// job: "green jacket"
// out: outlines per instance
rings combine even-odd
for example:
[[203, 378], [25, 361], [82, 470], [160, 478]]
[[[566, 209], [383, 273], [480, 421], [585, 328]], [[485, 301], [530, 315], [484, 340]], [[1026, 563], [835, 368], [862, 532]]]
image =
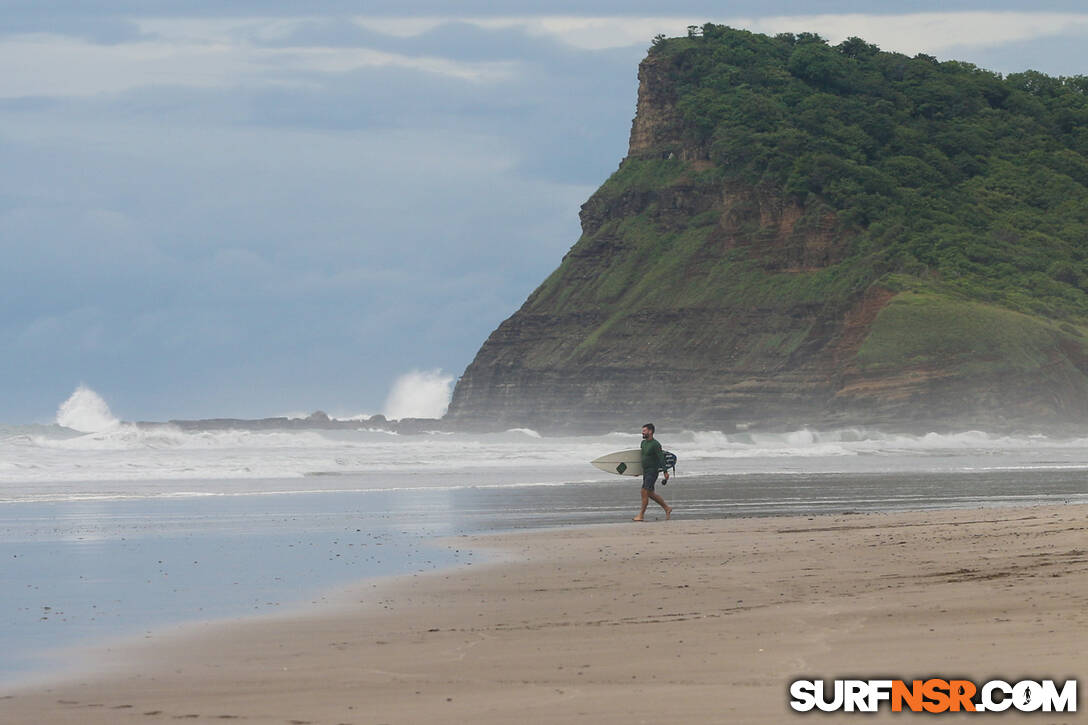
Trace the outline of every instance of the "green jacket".
[[663, 448], [656, 439], [642, 440], [640, 447], [641, 453], [641, 463], [644, 471], [661, 470], [665, 470], [665, 461]]

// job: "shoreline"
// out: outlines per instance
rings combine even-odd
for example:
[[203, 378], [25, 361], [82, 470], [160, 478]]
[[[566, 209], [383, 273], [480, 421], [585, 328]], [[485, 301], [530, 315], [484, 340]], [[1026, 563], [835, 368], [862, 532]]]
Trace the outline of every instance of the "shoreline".
[[[962, 676], [969, 680], [1077, 678], [1088, 646], [1088, 504], [878, 513], [655, 521], [458, 537], [455, 546], [491, 552], [486, 563], [357, 583], [327, 607], [185, 627], [183, 631], [110, 648], [111, 673], [84, 673], [61, 682], [4, 693], [0, 713], [12, 722], [79, 723], [161, 722], [175, 718], [318, 723], [421, 722], [773, 722], [790, 717], [786, 695], [789, 682], [798, 678]], [[1082, 713], [1020, 716], [1035, 723], [1084, 721]]]

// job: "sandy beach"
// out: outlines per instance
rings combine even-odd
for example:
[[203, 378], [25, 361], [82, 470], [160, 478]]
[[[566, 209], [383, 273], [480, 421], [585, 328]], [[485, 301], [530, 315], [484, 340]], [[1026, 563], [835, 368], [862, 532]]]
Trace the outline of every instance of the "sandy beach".
[[[95, 653], [95, 672], [31, 689], [2, 693], [0, 719], [4, 723], [106, 723], [195, 721], [328, 724], [349, 723], [770, 723], [803, 716], [788, 709], [788, 686], [795, 679], [960, 677], [974, 681], [1084, 678], [1088, 660], [1088, 505], [874, 514], [706, 520], [661, 520], [660, 511], [649, 511], [647, 522], [460, 538], [449, 545], [492, 551], [493, 561], [448, 571], [360, 583], [331, 603], [293, 614], [197, 625]], [[1002, 721], [1086, 722], [1083, 704], [1077, 714], [1004, 714]], [[884, 711], [875, 719], [912, 718]]]

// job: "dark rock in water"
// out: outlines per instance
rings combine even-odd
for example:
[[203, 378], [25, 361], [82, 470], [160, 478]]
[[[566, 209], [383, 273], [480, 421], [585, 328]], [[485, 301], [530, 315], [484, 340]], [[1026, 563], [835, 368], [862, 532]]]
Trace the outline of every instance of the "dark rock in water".
[[390, 421], [380, 414], [363, 421], [357, 420], [341, 420], [332, 418], [319, 411], [305, 418], [278, 417], [257, 419], [225, 418], [186, 420], [172, 420], [167, 423], [151, 422], [138, 422], [142, 426], [155, 426], [168, 425], [185, 430], [329, 430], [357, 430], [361, 428], [369, 428], [397, 433], [414, 434], [449, 430], [450, 426], [443, 421], [432, 419], [409, 419]]
[[1083, 210], [1088, 207], [1088, 146], [1063, 119], [1068, 107], [1088, 119], [1088, 94], [1071, 82], [1039, 75], [1003, 78], [964, 64], [886, 53], [855, 39], [833, 48], [814, 35], [765, 36], [708, 25], [700, 37], [659, 41], [640, 66], [638, 101], [627, 155], [616, 172], [581, 208], [582, 235], [552, 275], [486, 341], [457, 384], [445, 422], [452, 427], [486, 429], [526, 426], [543, 431], [604, 431], [634, 428], [646, 421], [688, 427], [880, 425], [914, 429], [1080, 424], [1088, 422], [1088, 246]]

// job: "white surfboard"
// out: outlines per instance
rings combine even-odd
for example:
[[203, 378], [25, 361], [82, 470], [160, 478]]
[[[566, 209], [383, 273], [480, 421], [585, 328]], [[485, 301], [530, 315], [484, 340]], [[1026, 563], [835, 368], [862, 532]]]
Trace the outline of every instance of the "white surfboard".
[[641, 476], [643, 472], [641, 461], [641, 451], [636, 449], [611, 453], [591, 461], [592, 465], [603, 471], [620, 475]]

